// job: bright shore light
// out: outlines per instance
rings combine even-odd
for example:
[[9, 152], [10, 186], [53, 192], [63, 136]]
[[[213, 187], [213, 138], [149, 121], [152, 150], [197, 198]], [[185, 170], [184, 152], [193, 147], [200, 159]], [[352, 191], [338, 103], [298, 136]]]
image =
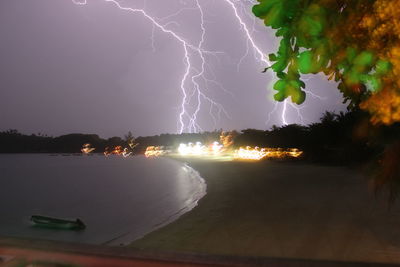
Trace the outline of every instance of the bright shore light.
[[163, 146], [149, 146], [146, 148], [145, 155], [147, 157], [157, 157], [165, 155], [167, 152], [164, 148]]
[[238, 159], [259, 160], [266, 158], [297, 158], [301, 156], [303, 152], [296, 148], [285, 149], [279, 148], [261, 148], [261, 149], [257, 147], [252, 148], [249, 146], [245, 147], [247, 148], [242, 148], [242, 147], [237, 150], [235, 150], [234, 157], [234, 158]]
[[257, 148], [259, 147], [252, 148], [248, 146], [246, 148], [242, 148], [242, 147], [235, 151], [234, 156], [234, 158], [239, 159], [259, 160], [267, 156], [268, 152], [266, 152], [264, 148], [262, 149]]
[[81, 151], [82, 153], [87, 155], [88, 154], [89, 154], [95, 150], [95, 148], [92, 148], [90, 143], [85, 143], [82, 147]]
[[194, 156], [198, 156], [207, 155], [208, 153], [206, 146], [202, 145], [202, 143], [200, 142], [196, 142], [196, 144], [190, 143], [187, 144], [181, 143], [178, 148], [178, 153], [183, 156], [187, 156], [191, 155]]
[[296, 148], [285, 149], [279, 148], [263, 148], [246, 146], [235, 150], [228, 148], [216, 141], [213, 142], [208, 145], [204, 145], [199, 141], [194, 143], [190, 142], [186, 144], [182, 142], [175, 151], [171, 150], [165, 150], [163, 146], [150, 146], [146, 148], [145, 155], [147, 157], [154, 157], [163, 156], [168, 154], [176, 156], [187, 157], [197, 157], [216, 160], [220, 159], [227, 160], [255, 160], [279, 158], [297, 158], [301, 156], [303, 152]]
[[132, 153], [132, 151], [129, 151], [128, 148], [124, 148], [121, 146], [115, 146], [112, 150], [110, 147], [106, 147], [104, 153], [102, 153], [106, 156], [113, 155], [119, 155], [125, 157], [127, 157], [131, 155]]

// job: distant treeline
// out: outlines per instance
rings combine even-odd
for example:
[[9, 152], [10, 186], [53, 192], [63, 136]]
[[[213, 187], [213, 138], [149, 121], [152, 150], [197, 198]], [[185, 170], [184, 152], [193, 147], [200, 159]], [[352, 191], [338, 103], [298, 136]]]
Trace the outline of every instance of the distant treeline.
[[[392, 143], [400, 137], [400, 125], [393, 125], [389, 127], [377, 127], [370, 125], [367, 115], [359, 110], [345, 113], [335, 114], [327, 111], [322, 117], [320, 122], [304, 126], [293, 124], [279, 127], [274, 126], [269, 130], [246, 129], [239, 132], [234, 131], [234, 148], [246, 146], [298, 148], [304, 151], [304, 158], [312, 161], [340, 163], [347, 163], [365, 161], [372, 158], [382, 152], [387, 144]], [[130, 132], [124, 137], [115, 137], [104, 139], [95, 134], [69, 134], [56, 137], [52, 137], [41, 135], [24, 135], [15, 130], [0, 132], [0, 153], [80, 153], [83, 143], [89, 143], [97, 149], [93, 152], [102, 153], [108, 147], [122, 146], [129, 148], [129, 142], [133, 137]], [[187, 134], [163, 134], [154, 136], [138, 137], [133, 140], [140, 145], [135, 147], [133, 152], [138, 154], [144, 152], [147, 146], [170, 146], [175, 147], [182, 143], [194, 142], [199, 141], [205, 144], [218, 141], [221, 131]]]
[[82, 144], [89, 143], [94, 147], [96, 147], [96, 152], [103, 152], [106, 146], [111, 146], [124, 145], [124, 140], [119, 137], [114, 137], [107, 139], [102, 139], [96, 134], [69, 134], [56, 137], [52, 137], [41, 135], [37, 135], [33, 134], [29, 135], [20, 134], [17, 130], [8, 130], [0, 133], [0, 153], [81, 153]]

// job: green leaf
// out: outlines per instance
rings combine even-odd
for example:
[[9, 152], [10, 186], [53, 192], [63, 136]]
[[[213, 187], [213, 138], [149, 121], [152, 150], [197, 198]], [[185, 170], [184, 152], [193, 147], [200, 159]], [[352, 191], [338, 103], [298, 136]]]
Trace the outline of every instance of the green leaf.
[[273, 6], [277, 3], [279, 3], [280, 0], [261, 0], [260, 3], [260, 4], [253, 6], [252, 11], [254, 15], [260, 18], [264, 18], [268, 13], [272, 7]]
[[276, 82], [275, 83], [273, 87], [273, 89], [281, 92], [285, 91], [285, 89], [287, 85], [285, 80], [279, 80]]
[[378, 60], [375, 67], [376, 73], [378, 75], [385, 75], [391, 68], [392, 67], [390, 62], [383, 60]]
[[298, 59], [298, 63], [299, 71], [304, 74], [308, 74], [311, 73], [312, 67], [312, 52], [310, 51], [305, 51], [301, 53], [300, 52]]
[[275, 94], [274, 97], [275, 100], [280, 102], [284, 101], [286, 97], [285, 96], [284, 92], [279, 92]]
[[278, 72], [277, 71], [276, 76], [281, 79], [285, 79], [287, 75], [286, 73], [282, 72]]
[[349, 47], [348, 49], [347, 47], [346, 54], [346, 58], [348, 62], [353, 62], [354, 58], [357, 56], [357, 52], [356, 49], [355, 49], [351, 47]]
[[278, 57], [273, 53], [272, 53], [268, 55], [270, 61], [277, 61], [278, 59]]
[[275, 4], [264, 18], [264, 22], [266, 26], [270, 26], [274, 29], [277, 29], [281, 27], [281, 26], [284, 22], [286, 18], [286, 15], [283, 9], [283, 7], [282, 3], [279, 3]]
[[371, 66], [374, 62], [374, 56], [371, 52], [367, 51], [363, 51], [354, 58], [353, 64], [355, 65], [364, 66], [362, 67]]
[[304, 91], [300, 90], [296, 91], [294, 92], [296, 93], [293, 93], [291, 98], [293, 102], [299, 105], [303, 103], [305, 101], [306, 95]]
[[274, 84], [273, 89], [277, 91], [279, 91], [274, 95], [274, 99], [277, 101], [283, 101], [286, 97], [285, 89], [287, 85], [286, 81], [284, 80], [279, 80]]

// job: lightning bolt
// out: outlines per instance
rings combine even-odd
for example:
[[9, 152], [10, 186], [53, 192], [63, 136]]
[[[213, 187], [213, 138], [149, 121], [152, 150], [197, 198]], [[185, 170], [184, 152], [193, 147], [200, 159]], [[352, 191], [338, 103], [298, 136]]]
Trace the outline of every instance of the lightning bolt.
[[[211, 90], [210, 85], [212, 85], [213, 89], [218, 88], [228, 94], [231, 94], [217, 80], [211, 69], [206, 69], [208, 56], [212, 56], [216, 57], [223, 52], [211, 51], [204, 49], [206, 30], [205, 23], [204, 12], [199, 0], [194, 0], [194, 7], [185, 7], [166, 17], [162, 18], [158, 18], [151, 15], [144, 8], [135, 8], [124, 6], [118, 0], [102, 0], [105, 2], [112, 4], [120, 10], [141, 15], [152, 24], [151, 41], [151, 48], [155, 51], [154, 35], [156, 30], [169, 35], [181, 45], [183, 54], [182, 61], [183, 59], [184, 70], [180, 82], [180, 91], [182, 95], [177, 122], [178, 133], [189, 132], [197, 132], [203, 130], [198, 122], [198, 117], [206, 101], [209, 106], [209, 114], [213, 120], [215, 129], [222, 115], [230, 119], [230, 117], [228, 113], [221, 104], [212, 99], [208, 94]], [[255, 17], [250, 14], [244, 3], [255, 4], [254, 1], [248, 0], [241, 1], [237, 0], [223, 0], [226, 4], [230, 6], [241, 30], [243, 31], [246, 42], [246, 50], [237, 64], [238, 71], [242, 62], [249, 54], [250, 48], [253, 50], [254, 58], [264, 66], [271, 66], [271, 63], [267, 60], [266, 55], [256, 43], [252, 35], [255, 30]], [[174, 17], [188, 10], [198, 10], [200, 19], [200, 39], [197, 44], [193, 44], [174, 30], [169, 25], [173, 24], [179, 26], [179, 23], [170, 20]], [[282, 103], [281, 124], [287, 125], [287, 116], [288, 106], [294, 108], [302, 122], [304, 121], [299, 108], [286, 100]], [[236, 5], [240, 5], [241, 11], [253, 20], [253, 24], [251, 30], [247, 25], [242, 17]], [[87, 5], [87, 0], [71, 0], [75, 5]], [[268, 123], [273, 112], [277, 112], [279, 103], [275, 101], [273, 110], [268, 115]], [[311, 96], [320, 98], [320, 97], [309, 92]]]
[[[252, 36], [252, 34], [255, 30], [255, 17], [246, 10], [248, 10], [244, 4], [239, 0], [223, 0], [230, 5], [234, 12], [236, 18], [244, 32], [244, 36], [246, 40], [246, 50], [245, 54], [241, 57], [237, 65], [237, 69], [239, 71], [240, 65], [249, 52], [249, 44], [253, 50], [255, 55], [255, 59], [270, 67], [272, 65], [266, 57], [265, 58], [266, 53], [262, 52], [262, 49], [257, 45]], [[277, 112], [279, 105], [282, 105], [281, 117], [281, 125], [288, 125], [287, 116], [289, 106], [295, 110], [300, 121], [303, 125], [306, 122], [300, 111], [306, 107], [298, 107], [286, 99], [281, 103], [275, 102], [272, 110], [268, 113], [267, 118], [266, 125], [268, 125], [271, 119], [273, 113]], [[252, 25], [252, 29], [250, 30], [240, 15], [235, 3], [240, 5], [242, 12], [250, 17], [253, 21]], [[308, 90], [304, 90], [307, 94], [314, 98], [321, 100], [325, 100], [326, 98], [320, 96]], [[252, 5], [256, 4], [256, 1], [248, 0], [244, 0]], [[302, 80], [307, 81], [307, 78]]]
[[[256, 55], [256, 60], [261, 61], [264, 65], [271, 66], [271, 61], [267, 60], [266, 55], [257, 45], [252, 36], [246, 24], [239, 14], [239, 12], [235, 4], [233, 0], [223, 0], [230, 5], [234, 12], [234, 14], [244, 32], [244, 35], [246, 39], [246, 52], [239, 61], [237, 69], [238, 69], [243, 59], [248, 55], [249, 49], [249, 42], [252, 47], [254, 52]], [[286, 126], [288, 123], [286, 119], [287, 113], [287, 100], [284, 100], [283, 105], [281, 116], [281, 123]], [[279, 103], [275, 101], [272, 111], [268, 113], [267, 118], [266, 125], [268, 125], [270, 121], [272, 114], [277, 111]], [[255, 19], [256, 18], [252, 17], [253, 21], [253, 27], [252, 32], [254, 32]], [[242, 10], [247, 10], [242, 6], [241, 6]], [[252, 4], [255, 4], [251, 1], [248, 1]], [[240, 1], [234, 1], [239, 2]]]
[[241, 59], [238, 64], [240, 64], [243, 59], [248, 53], [248, 46], [250, 42], [250, 44], [257, 55], [259, 57], [255, 57], [262, 62], [268, 66], [271, 66], [271, 63], [266, 59], [265, 54], [256, 44], [246, 24], [239, 14], [238, 10], [232, 0], [223, 0], [229, 5], [230, 5], [233, 10], [235, 16], [240, 25], [244, 32], [246, 40], [247, 47], [245, 55]]
[[[266, 55], [262, 50], [256, 43], [253, 38], [248, 27], [240, 15], [238, 10], [234, 2], [241, 3], [238, 1], [224, 0], [233, 10], [235, 16], [241, 27], [244, 32], [244, 36], [246, 39], [246, 52], [241, 58], [238, 63], [237, 68], [239, 70], [240, 65], [244, 58], [248, 55], [249, 51], [249, 44], [250, 44], [255, 54], [255, 59], [266, 65], [269, 67], [271, 66], [271, 61], [267, 60]], [[288, 123], [286, 119], [287, 113], [287, 104], [288, 106], [287, 100], [284, 100], [283, 105], [281, 116], [281, 123], [286, 126]], [[268, 125], [270, 121], [272, 114], [277, 111], [279, 103], [275, 101], [272, 111], [268, 113], [267, 118], [266, 125]], [[255, 19], [252, 15], [253, 23], [253, 28], [251, 32], [254, 32]], [[241, 5], [242, 10], [247, 10]], [[253, 4], [255, 3], [252, 1], [247, 1]]]
[[[123, 6], [118, 0], [103, 0], [112, 4], [117, 8], [126, 12], [137, 13], [143, 16], [152, 24], [153, 28], [151, 36], [153, 52], [155, 48], [154, 43], [154, 30], [157, 29], [164, 33], [169, 35], [174, 38], [177, 42], [181, 44], [183, 51], [183, 56], [184, 72], [180, 84], [180, 90], [182, 94], [182, 98], [180, 106], [180, 111], [178, 115], [178, 132], [197, 132], [202, 130], [196, 119], [201, 109], [203, 99], [211, 106], [209, 112], [213, 119], [215, 127], [222, 114], [230, 118], [227, 112], [220, 103], [213, 100], [206, 92], [210, 89], [208, 85], [211, 83], [220, 87], [226, 92], [222, 85], [212, 78], [207, 77], [205, 74], [206, 56], [209, 55], [215, 56], [221, 52], [210, 51], [203, 49], [205, 32], [204, 21], [204, 14], [202, 9], [198, 0], [195, 0], [196, 8], [200, 11], [201, 25], [201, 37], [199, 43], [195, 46], [175, 31], [167, 27], [171, 24], [179, 24], [173, 21], [162, 23], [162, 21], [177, 15], [182, 12], [194, 8], [184, 8], [169, 16], [161, 19], [152, 16], [142, 8], [135, 8]], [[88, 0], [72, 0], [75, 5], [86, 5]], [[200, 59], [200, 69], [196, 68], [194, 62], [196, 59], [193, 54], [197, 54]], [[194, 107], [194, 111], [190, 112], [189, 108], [193, 107], [192, 102], [192, 98], [196, 99]], [[200, 86], [201, 80], [205, 86]]]

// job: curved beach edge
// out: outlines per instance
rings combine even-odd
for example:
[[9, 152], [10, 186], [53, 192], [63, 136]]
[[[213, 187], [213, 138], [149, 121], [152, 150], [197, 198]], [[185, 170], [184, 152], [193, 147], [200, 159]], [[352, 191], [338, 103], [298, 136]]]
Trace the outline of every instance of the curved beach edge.
[[192, 180], [194, 184], [197, 183], [196, 189], [190, 197], [184, 202], [184, 206], [178, 210], [170, 214], [162, 220], [157, 222], [147, 231], [142, 233], [143, 234], [132, 239], [129, 233], [124, 234], [106, 242], [101, 245], [120, 246], [125, 246], [129, 245], [138, 240], [159, 229], [164, 227], [179, 219], [183, 215], [194, 209], [198, 204], [201, 199], [207, 194], [207, 185], [205, 180], [201, 177], [199, 172], [192, 168], [188, 163], [177, 160], [173, 160], [183, 165], [187, 174], [187, 178]]

